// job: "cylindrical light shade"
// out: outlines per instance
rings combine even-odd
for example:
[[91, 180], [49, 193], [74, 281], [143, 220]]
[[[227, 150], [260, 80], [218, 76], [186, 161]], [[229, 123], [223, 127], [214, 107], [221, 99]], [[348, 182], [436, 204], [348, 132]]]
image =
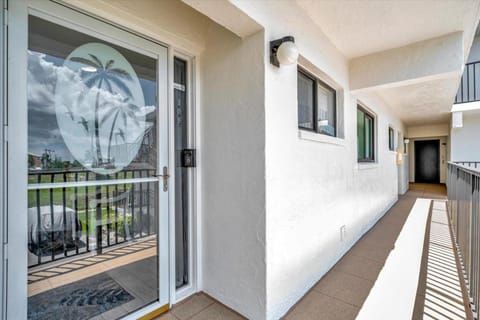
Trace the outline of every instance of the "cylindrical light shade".
[[463, 126], [463, 112], [453, 112], [452, 115], [452, 127], [455, 128], [462, 128]]
[[283, 65], [288, 65], [296, 63], [298, 58], [299, 54], [298, 50], [294, 42], [290, 41], [284, 41], [278, 48], [277, 53], [276, 51], [277, 58], [280, 64]]

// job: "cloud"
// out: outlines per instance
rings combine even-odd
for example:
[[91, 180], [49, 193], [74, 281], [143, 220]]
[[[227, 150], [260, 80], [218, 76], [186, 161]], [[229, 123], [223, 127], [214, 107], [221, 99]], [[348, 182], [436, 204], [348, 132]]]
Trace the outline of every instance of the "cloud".
[[[141, 143], [144, 133], [154, 124], [145, 122], [146, 116], [157, 110], [156, 106], [143, 106], [143, 96], [128, 102], [132, 103], [141, 102], [134, 114], [137, 121], [127, 118], [126, 126], [119, 114], [116, 121], [112, 114], [125, 107], [126, 99], [121, 93], [113, 93], [103, 88], [94, 87], [88, 88], [85, 84], [85, 76], [80, 70], [63, 65], [59, 66], [49, 61], [46, 55], [29, 51], [28, 58], [28, 110], [29, 132], [29, 152], [42, 153], [45, 148], [51, 149], [54, 145], [56, 154], [61, 156], [64, 160], [78, 160], [82, 163], [92, 161], [91, 157], [93, 148], [95, 127], [95, 106], [99, 101], [102, 106], [98, 111], [98, 119], [107, 119], [101, 123], [99, 139], [103, 157], [107, 156], [107, 147], [111, 141], [113, 145], [137, 144]], [[121, 154], [114, 154], [114, 158], [121, 159], [125, 165], [132, 160]], [[111, 148], [112, 153], [120, 152], [121, 148]], [[141, 92], [140, 84], [137, 79], [137, 92]]]

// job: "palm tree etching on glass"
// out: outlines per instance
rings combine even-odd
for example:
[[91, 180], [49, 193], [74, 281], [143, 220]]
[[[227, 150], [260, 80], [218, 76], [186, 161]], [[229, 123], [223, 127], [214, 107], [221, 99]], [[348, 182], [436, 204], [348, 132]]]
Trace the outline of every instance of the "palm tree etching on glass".
[[[90, 59], [82, 57], [72, 57], [70, 60], [74, 62], [78, 62], [87, 66], [81, 69], [81, 76], [87, 88], [79, 96], [79, 101], [83, 100], [87, 93], [92, 90], [96, 89], [94, 117], [94, 130], [93, 134], [90, 132], [91, 128], [85, 118], [81, 115], [78, 123], [82, 125], [87, 134], [92, 136], [96, 140], [92, 144], [93, 155], [96, 155], [91, 167], [102, 167], [107, 169], [111, 169], [115, 168], [115, 159], [111, 156], [112, 140], [114, 133], [121, 137], [125, 143], [125, 132], [120, 127], [115, 133], [115, 130], [118, 118], [121, 117], [124, 125], [123, 128], [127, 129], [127, 122], [129, 118], [137, 127], [139, 123], [135, 113], [141, 109], [132, 102], [132, 93], [126, 82], [132, 80], [131, 76], [128, 72], [121, 68], [115, 67], [115, 60], [111, 59], [104, 64], [96, 55], [89, 53]], [[103, 158], [100, 139], [100, 127], [105, 124], [108, 119], [113, 117], [113, 119], [109, 134], [107, 153], [107, 157]], [[113, 101], [101, 101], [102, 97], [101, 94], [102, 90], [106, 90], [113, 96], [119, 94], [122, 96], [122, 100], [117, 99]], [[119, 88], [121, 92], [114, 91], [112, 84]], [[100, 110], [103, 110], [103, 117], [100, 116]]]

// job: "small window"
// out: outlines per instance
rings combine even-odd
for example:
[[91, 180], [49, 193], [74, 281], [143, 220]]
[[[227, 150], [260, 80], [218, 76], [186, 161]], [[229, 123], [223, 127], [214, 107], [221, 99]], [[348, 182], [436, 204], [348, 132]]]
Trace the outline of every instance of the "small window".
[[337, 136], [336, 123], [336, 91], [324, 83], [308, 73], [300, 69], [298, 71], [298, 126], [300, 129], [304, 129], [331, 136]]
[[390, 126], [389, 129], [389, 149], [390, 151], [394, 151], [395, 147], [394, 138], [394, 128], [393, 130]]
[[374, 146], [374, 133], [375, 119], [373, 115], [368, 112], [359, 105], [357, 108], [357, 132], [358, 154], [358, 162], [373, 162], [375, 153]]

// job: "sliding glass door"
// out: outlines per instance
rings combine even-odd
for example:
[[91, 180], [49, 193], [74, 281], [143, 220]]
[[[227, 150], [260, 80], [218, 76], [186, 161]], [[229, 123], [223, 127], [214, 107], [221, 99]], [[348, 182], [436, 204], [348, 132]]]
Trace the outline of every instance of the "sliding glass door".
[[27, 80], [27, 123], [28, 151], [26, 156], [28, 181], [26, 193], [28, 199], [24, 212], [18, 212], [18, 223], [24, 223], [27, 247], [21, 248], [17, 246], [15, 254], [27, 255], [27, 307], [28, 319], [116, 319], [155, 303], [168, 304], [168, 131], [167, 108], [167, 49], [127, 33], [121, 32], [113, 27], [51, 3], [47, 6], [58, 9], [58, 16], [35, 9], [30, 10], [28, 17]]

